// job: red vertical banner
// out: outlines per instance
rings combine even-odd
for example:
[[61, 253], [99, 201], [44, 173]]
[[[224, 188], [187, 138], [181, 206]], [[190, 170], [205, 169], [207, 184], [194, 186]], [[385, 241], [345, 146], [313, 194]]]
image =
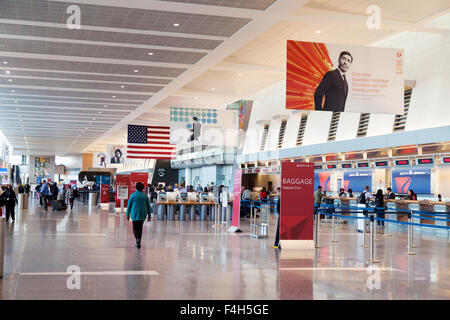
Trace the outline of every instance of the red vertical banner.
[[233, 204], [232, 223], [232, 227], [236, 227], [237, 228], [239, 227], [240, 219], [240, 202], [241, 196], [240, 191], [241, 193], [242, 174], [242, 170], [240, 169], [235, 169], [234, 171], [234, 175]]
[[109, 203], [109, 185], [103, 184], [101, 184], [101, 190], [100, 188], [101, 194], [101, 203]]
[[314, 163], [301, 163], [283, 162], [281, 172], [281, 197], [280, 240], [313, 240], [313, 226], [314, 194]]
[[[130, 179], [130, 185], [129, 192], [129, 196], [136, 191], [136, 183], [140, 182], [144, 184], [144, 187], [147, 187], [148, 181], [148, 173], [146, 172], [131, 172]], [[146, 191], [146, 189], [143, 190]]]
[[[118, 188], [120, 186], [128, 187], [128, 190], [130, 190], [130, 175], [117, 174], [116, 177], [116, 207], [120, 207], [120, 201], [118, 198], [117, 200]], [[128, 200], [124, 200], [124, 205], [126, 208]]]

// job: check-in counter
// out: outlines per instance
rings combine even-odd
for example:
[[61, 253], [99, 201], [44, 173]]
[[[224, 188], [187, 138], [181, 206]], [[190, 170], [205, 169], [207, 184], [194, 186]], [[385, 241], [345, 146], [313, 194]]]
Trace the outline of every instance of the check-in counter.
[[[214, 202], [182, 201], [166, 201], [164, 202], [158, 202], [157, 205], [159, 209], [158, 212], [158, 220], [164, 220], [165, 213], [167, 213], [167, 220], [175, 220], [175, 208], [179, 205], [179, 217], [180, 221], [190, 220], [193, 221], [195, 220], [195, 206], [201, 206], [200, 215], [200, 220], [202, 221], [206, 220], [206, 214], [208, 206], [211, 209], [214, 204]], [[214, 211], [210, 210], [210, 220], [213, 220], [212, 211]]]

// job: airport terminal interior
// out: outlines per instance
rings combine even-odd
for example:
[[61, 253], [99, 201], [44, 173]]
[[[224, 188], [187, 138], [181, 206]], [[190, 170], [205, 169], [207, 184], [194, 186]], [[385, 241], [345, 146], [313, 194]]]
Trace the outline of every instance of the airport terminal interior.
[[450, 300], [450, 1], [444, 0], [87, 0], [0, 0], [0, 300]]

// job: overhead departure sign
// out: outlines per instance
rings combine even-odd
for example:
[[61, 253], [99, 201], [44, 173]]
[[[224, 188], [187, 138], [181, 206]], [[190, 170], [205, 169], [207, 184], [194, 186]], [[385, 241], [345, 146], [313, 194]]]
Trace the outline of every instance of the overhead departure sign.
[[442, 163], [450, 164], [450, 157], [443, 157], [442, 159]]
[[345, 168], [343, 169], [348, 168], [352, 168], [352, 164], [350, 163], [343, 163], [342, 165], [341, 163], [341, 168]]
[[375, 164], [376, 167], [388, 167], [388, 161], [376, 161]]
[[434, 159], [432, 158], [420, 158], [418, 159], [417, 160], [417, 164], [432, 164], [434, 163]]
[[398, 166], [409, 165], [410, 163], [410, 161], [406, 159], [402, 160], [395, 160], [395, 164]]
[[357, 166], [360, 167], [369, 167], [369, 163], [367, 162], [360, 162], [362, 163], [358, 163]]
[[337, 165], [335, 164], [328, 164], [327, 167], [327, 169], [336, 169], [337, 167]]
[[314, 169], [318, 169], [319, 170], [323, 169], [322, 165], [316, 165], [315, 164]]

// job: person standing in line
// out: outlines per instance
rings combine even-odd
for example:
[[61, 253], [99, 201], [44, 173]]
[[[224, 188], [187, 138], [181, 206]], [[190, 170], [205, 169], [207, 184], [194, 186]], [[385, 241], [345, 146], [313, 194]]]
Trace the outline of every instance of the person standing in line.
[[[322, 191], [322, 186], [319, 185], [316, 192], [314, 194], [314, 215], [317, 216], [317, 211], [320, 206], [322, 199], [325, 195]], [[320, 219], [320, 215], [318, 218]]]
[[[46, 212], [48, 212], [48, 205], [47, 203], [49, 195], [50, 197], [50, 192], [48, 184], [46, 180], [44, 180], [42, 185], [40, 189], [41, 204], [42, 203], [43, 204], [45, 213]], [[41, 212], [43, 212], [42, 210]]]
[[263, 202], [267, 202], [267, 197], [268, 195], [265, 187], [263, 187], [260, 193], [260, 201]]
[[25, 185], [25, 192], [28, 196], [30, 192], [30, 188], [31, 188], [29, 184], [27, 182]]
[[345, 198], [346, 197], [346, 193], [344, 188], [340, 188], [339, 198], [340, 197], [344, 197]]
[[15, 206], [18, 202], [16, 195], [13, 189], [11, 184], [8, 184], [7, 188], [3, 193], [2, 197], [3, 196], [5, 200], [6, 214], [6, 220], [7, 222], [11, 216], [13, 222], [14, 220], [15, 222]]
[[[385, 217], [385, 204], [384, 200], [383, 191], [380, 189], [379, 188], [375, 196], [376, 215], [378, 219], [384, 219]], [[384, 221], [382, 221], [378, 220], [377, 223], [378, 228], [384, 228]]]
[[245, 217], [249, 217], [250, 215], [250, 206], [251, 202], [253, 199], [251, 190], [243, 186], [244, 190], [242, 194], [241, 198], [243, 201], [243, 216]]
[[136, 241], [136, 248], [141, 248], [141, 242], [143, 225], [146, 219], [150, 222], [151, 220], [151, 211], [150, 202], [148, 196], [143, 192], [144, 186], [142, 183], [138, 182], [136, 185], [136, 192], [133, 193], [128, 201], [127, 212], [127, 220], [132, 220], [133, 226], [133, 231]]

